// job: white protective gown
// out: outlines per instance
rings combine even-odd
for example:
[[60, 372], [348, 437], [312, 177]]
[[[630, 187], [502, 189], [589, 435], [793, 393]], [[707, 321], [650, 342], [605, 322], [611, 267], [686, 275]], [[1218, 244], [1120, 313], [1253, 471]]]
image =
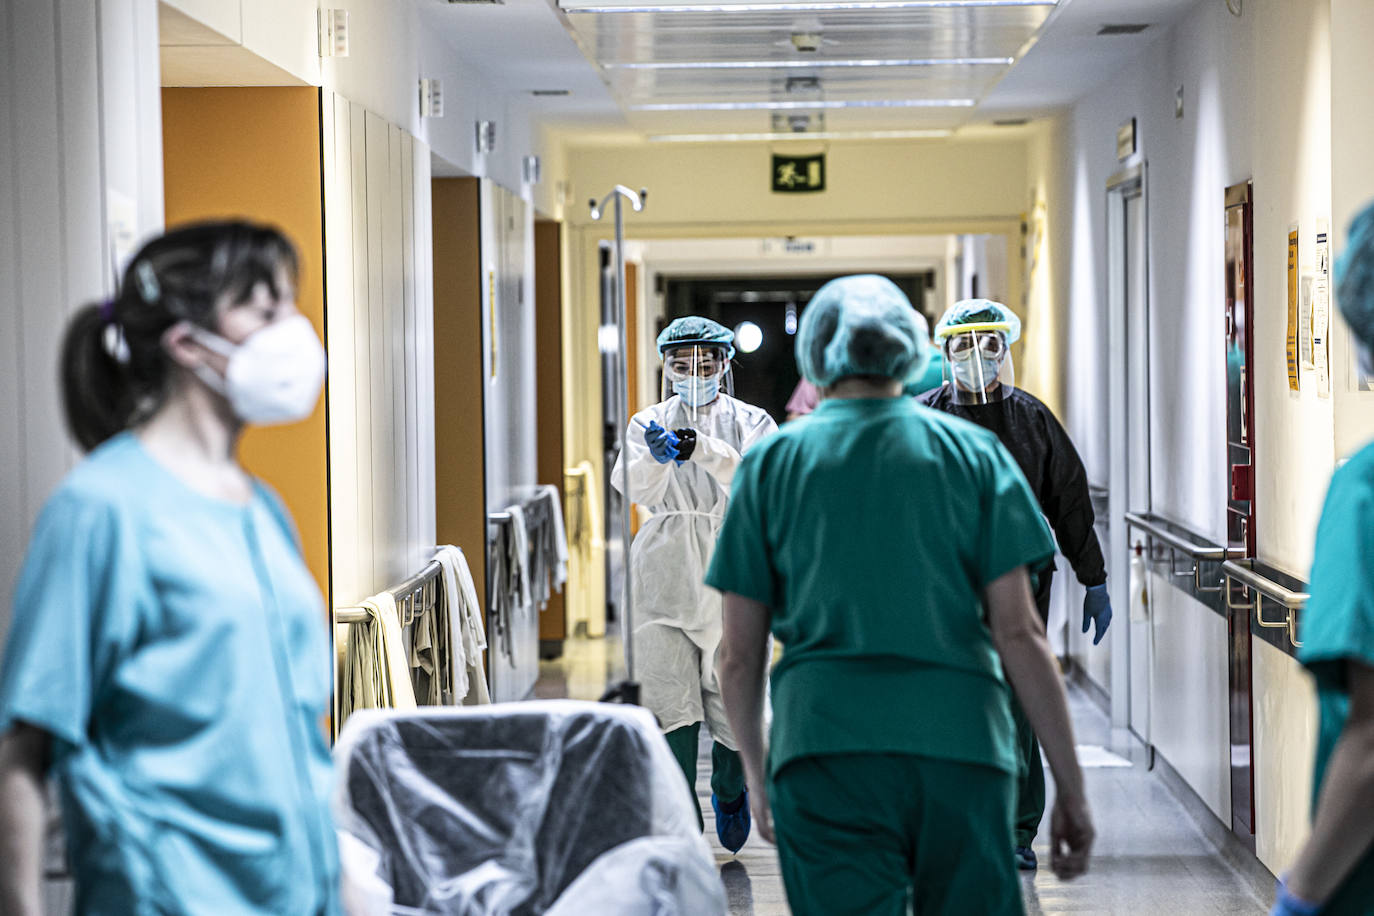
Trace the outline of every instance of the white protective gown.
[[[715, 740], [732, 749], [738, 749], [727, 721], [715, 673], [715, 657], [722, 633], [721, 596], [703, 582], [725, 513], [734, 475], [743, 454], [778, 428], [767, 411], [722, 394], [708, 406], [690, 410], [677, 395], [636, 414], [626, 437], [630, 471], [630, 500], [654, 513], [633, 540], [631, 556], [635, 666], [643, 705], [656, 715], [665, 733], [705, 720]], [[692, 426], [698, 432], [695, 450], [688, 462], [658, 464], [644, 440], [644, 430], [652, 421], [669, 430]], [[612, 477], [613, 486], [624, 494], [624, 453], [618, 458]]]

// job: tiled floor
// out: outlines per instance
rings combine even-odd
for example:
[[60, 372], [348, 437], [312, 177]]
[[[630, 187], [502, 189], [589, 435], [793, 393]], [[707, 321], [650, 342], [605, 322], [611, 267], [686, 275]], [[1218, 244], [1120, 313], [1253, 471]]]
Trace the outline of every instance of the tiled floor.
[[[1205, 827], [1156, 774], [1147, 770], [1145, 754], [1131, 738], [1110, 728], [1106, 716], [1076, 690], [1069, 695], [1078, 744], [1098, 747], [1130, 760], [1130, 767], [1097, 766], [1084, 770], [1099, 837], [1089, 875], [1070, 883], [1059, 882], [1047, 868], [1023, 879], [1023, 896], [1027, 914], [1087, 913], [1198, 916], [1202, 914], [1262, 914], [1267, 912], [1273, 878], [1239, 845]], [[709, 795], [709, 738], [704, 734], [697, 787], [706, 821], [706, 836], [716, 856], [732, 914], [766, 916], [788, 913], [775, 849], [755, 837], [736, 855], [729, 854], [716, 840]], [[562, 659], [543, 663], [536, 696], [598, 699], [608, 682], [624, 676], [618, 639], [569, 640]], [[1049, 862], [1048, 836], [1043, 833], [1035, 845], [1041, 862]], [[1095, 751], [1093, 756], [1110, 763], [1110, 757]]]

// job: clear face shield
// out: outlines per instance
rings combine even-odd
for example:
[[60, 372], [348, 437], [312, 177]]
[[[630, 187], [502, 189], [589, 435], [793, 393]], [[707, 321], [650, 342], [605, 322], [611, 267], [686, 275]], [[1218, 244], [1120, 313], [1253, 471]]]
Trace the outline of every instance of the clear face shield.
[[959, 329], [958, 333], [948, 335], [941, 343], [945, 359], [944, 378], [953, 391], [955, 403], [969, 405], [994, 403], [1007, 397], [1015, 386], [1013, 362], [1005, 333], [999, 329], [982, 329], [970, 325]]
[[687, 345], [669, 349], [665, 352], [662, 379], [662, 399], [667, 400], [675, 395], [679, 397], [691, 423], [723, 394], [733, 395], [733, 379], [727, 350], [723, 347], [704, 345]]

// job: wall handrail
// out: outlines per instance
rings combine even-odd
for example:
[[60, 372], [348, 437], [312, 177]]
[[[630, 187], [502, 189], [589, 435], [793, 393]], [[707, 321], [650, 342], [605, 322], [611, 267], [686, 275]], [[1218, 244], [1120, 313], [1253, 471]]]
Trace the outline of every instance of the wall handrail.
[[1137, 529], [1163, 542], [1172, 548], [1184, 553], [1193, 559], [1205, 562], [1221, 562], [1231, 559], [1239, 559], [1244, 557], [1244, 549], [1222, 547], [1200, 539], [1193, 540], [1171, 531], [1160, 524], [1161, 520], [1153, 516], [1127, 512], [1124, 517], [1129, 526]]
[[[1255, 621], [1260, 627], [1273, 629], [1287, 628], [1290, 644], [1296, 648], [1302, 648], [1302, 642], [1297, 639], [1297, 615], [1310, 599], [1310, 594], [1292, 590], [1258, 572], [1246, 564], [1253, 560], [1228, 561], [1223, 564], [1223, 573], [1229, 580], [1233, 580], [1255, 595], [1248, 607], [1253, 609]], [[1286, 609], [1286, 619], [1282, 621], [1272, 621], [1264, 618], [1262, 598], [1267, 598]], [[1228, 589], [1227, 606], [1238, 610], [1247, 608], [1235, 606], [1231, 601]]]
[[1301, 610], [1311, 597], [1308, 593], [1294, 591], [1242, 564], [1231, 559], [1223, 564], [1223, 571], [1227, 576], [1256, 591], [1273, 601], [1290, 610]]
[[[409, 626], [418, 615], [415, 604], [418, 595], [428, 610], [432, 596], [437, 596], [437, 582], [442, 573], [442, 564], [436, 559], [430, 561], [420, 572], [387, 590], [397, 602], [401, 626]], [[340, 624], [365, 623], [372, 618], [372, 613], [361, 605], [335, 608], [335, 623]]]
[[[1200, 593], [1213, 594], [1221, 592], [1225, 585], [1219, 578], [1216, 585], [1207, 585], [1202, 582], [1201, 573], [1203, 563], [1222, 563], [1230, 559], [1240, 559], [1245, 555], [1242, 547], [1231, 548], [1219, 546], [1200, 537], [1184, 536], [1169, 528], [1163, 520], [1151, 515], [1127, 512], [1124, 517], [1127, 524], [1169, 547], [1171, 551], [1171, 573], [1180, 577], [1192, 577], [1195, 590]], [[1193, 561], [1191, 570], [1179, 572], [1173, 568], [1172, 551], [1182, 552]]]

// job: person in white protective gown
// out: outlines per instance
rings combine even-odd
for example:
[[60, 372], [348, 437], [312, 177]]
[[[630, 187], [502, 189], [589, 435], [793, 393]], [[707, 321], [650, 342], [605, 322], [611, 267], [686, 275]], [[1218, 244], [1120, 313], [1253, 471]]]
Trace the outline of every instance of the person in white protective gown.
[[630, 467], [628, 499], [653, 512], [632, 543], [633, 646], [643, 705], [656, 716], [685, 775], [698, 815], [695, 787], [700, 726], [705, 721], [713, 738], [711, 786], [718, 838], [727, 849], [738, 852], [749, 835], [750, 817], [743, 769], [724, 710], [715, 671], [715, 659], [722, 632], [721, 596], [703, 583], [725, 512], [734, 475], [743, 454], [778, 428], [768, 412], [730, 396], [730, 360], [734, 357], [733, 332], [708, 318], [686, 317], [674, 321], [658, 336], [658, 349], [664, 360], [664, 400], [634, 415], [626, 437], [628, 455], [618, 457], [612, 484], [625, 495], [625, 466]]

